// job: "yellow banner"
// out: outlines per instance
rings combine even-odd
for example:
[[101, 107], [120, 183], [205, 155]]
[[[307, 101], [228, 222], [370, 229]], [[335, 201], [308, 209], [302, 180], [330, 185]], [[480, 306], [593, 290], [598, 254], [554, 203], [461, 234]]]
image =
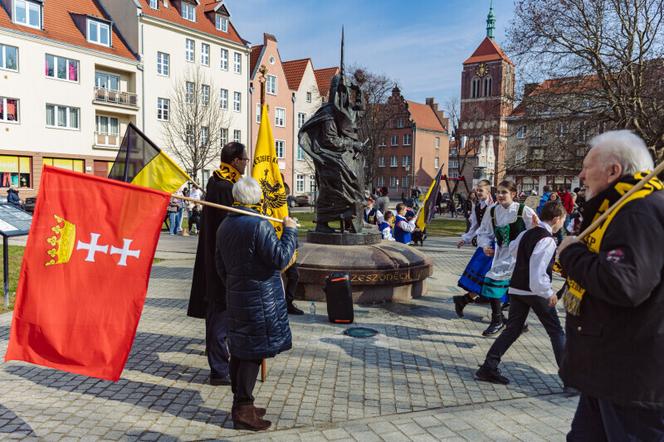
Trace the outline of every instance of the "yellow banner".
[[[282, 219], [288, 215], [287, 197], [285, 188], [280, 170], [276, 153], [276, 149], [271, 127], [269, 121], [269, 112], [266, 104], [262, 104], [261, 119], [255, 150], [252, 173], [252, 177], [258, 181], [261, 186], [263, 194], [263, 214], [272, 217]], [[278, 237], [283, 233], [283, 224], [272, 222]]]
[[141, 170], [130, 183], [159, 190], [169, 193], [175, 192], [185, 183], [190, 179], [188, 175], [163, 152], [161, 152], [147, 164]]

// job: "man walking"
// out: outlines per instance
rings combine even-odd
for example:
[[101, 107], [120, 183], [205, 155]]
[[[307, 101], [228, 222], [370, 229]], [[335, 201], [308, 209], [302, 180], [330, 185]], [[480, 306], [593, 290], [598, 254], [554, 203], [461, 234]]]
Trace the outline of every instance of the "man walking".
[[[226, 311], [226, 292], [224, 284], [217, 273], [215, 262], [216, 236], [218, 228], [227, 215], [226, 211], [205, 206], [203, 211], [188, 311], [188, 316], [206, 319], [206, 348], [210, 371], [209, 384], [214, 385], [230, 385], [229, 368], [229, 354], [227, 342], [228, 318]], [[205, 201], [232, 207], [234, 201], [232, 193], [233, 185], [243, 176], [248, 160], [245, 145], [235, 142], [231, 142], [222, 147], [220, 168], [214, 171], [207, 183]]]
[[[654, 177], [642, 190], [635, 193], [598, 228], [581, 242], [572, 236], [565, 239], [559, 247], [560, 262], [567, 277], [567, 287], [562, 298], [567, 311], [566, 328], [567, 340], [560, 374], [565, 384], [580, 390], [581, 396], [567, 441], [612, 440], [618, 441], [635, 440], [650, 441], [664, 440], [664, 256], [662, 249], [664, 239], [664, 184]], [[580, 175], [587, 189], [582, 230], [630, 189], [653, 167], [653, 161], [643, 141], [628, 130], [608, 132], [593, 138]]]

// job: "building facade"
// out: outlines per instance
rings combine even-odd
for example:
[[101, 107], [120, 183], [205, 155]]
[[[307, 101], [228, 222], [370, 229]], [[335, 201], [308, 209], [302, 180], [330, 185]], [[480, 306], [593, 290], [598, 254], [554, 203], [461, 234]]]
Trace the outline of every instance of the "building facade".
[[142, 90], [140, 62], [124, 41], [110, 17], [92, 0], [63, 0], [56, 2], [21, 0], [2, 0], [0, 11], [0, 134], [0, 188], [4, 195], [9, 185], [18, 188], [22, 198], [36, 195], [43, 165], [53, 165], [71, 170], [107, 176], [117, 152], [120, 137], [128, 123], [143, 125], [141, 102]]

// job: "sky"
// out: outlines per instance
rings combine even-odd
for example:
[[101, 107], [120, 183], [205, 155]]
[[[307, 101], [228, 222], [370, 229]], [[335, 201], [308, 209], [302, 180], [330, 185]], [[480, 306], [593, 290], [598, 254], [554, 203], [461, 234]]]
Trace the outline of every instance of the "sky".
[[[462, 64], [474, 51], [486, 35], [486, 21], [490, 0], [414, 0], [406, 1], [384, 0], [225, 0], [231, 19], [242, 37], [254, 44], [262, 44], [264, 32], [276, 35], [282, 61], [311, 57], [315, 69], [338, 65], [341, 27], [345, 27], [345, 65], [360, 65], [372, 72], [384, 74], [398, 82], [405, 98], [421, 102], [427, 97], [433, 97], [442, 105], [450, 98], [459, 96]], [[509, 25], [513, 10], [513, 0], [492, 0], [497, 22], [495, 36], [499, 44], [505, 41], [505, 30]]]

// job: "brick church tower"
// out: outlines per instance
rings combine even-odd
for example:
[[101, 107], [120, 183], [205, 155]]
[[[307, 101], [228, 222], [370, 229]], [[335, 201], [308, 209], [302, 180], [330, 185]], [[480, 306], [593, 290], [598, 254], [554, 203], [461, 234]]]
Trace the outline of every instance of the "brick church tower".
[[491, 5], [487, 19], [487, 33], [485, 38], [469, 58], [464, 61], [461, 82], [461, 93], [460, 116], [456, 150], [450, 149], [456, 156], [450, 156], [450, 170], [456, 166], [457, 174], [465, 176], [467, 183], [475, 183], [480, 179], [489, 179], [495, 186], [505, 174], [505, 154], [508, 132], [507, 118], [513, 109], [515, 68], [513, 63], [502, 50], [494, 38], [495, 24], [495, 16]]

